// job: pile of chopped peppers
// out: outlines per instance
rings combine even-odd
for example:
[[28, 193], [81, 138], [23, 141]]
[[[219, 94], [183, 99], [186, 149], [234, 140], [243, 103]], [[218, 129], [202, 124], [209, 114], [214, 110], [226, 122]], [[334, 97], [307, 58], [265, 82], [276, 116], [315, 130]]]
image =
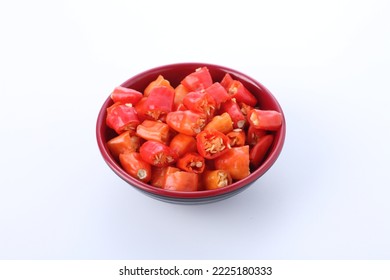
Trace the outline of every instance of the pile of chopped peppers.
[[114, 103], [107, 110], [106, 125], [116, 132], [116, 136], [106, 142], [110, 152], [128, 174], [136, 179], [162, 189], [177, 191], [199, 191], [223, 188], [248, 176], [251, 172], [261, 165], [274, 141], [274, 133], [282, 124], [282, 114], [273, 110], [263, 110], [258, 107], [258, 100], [242, 83], [226, 73], [221, 81], [214, 81], [207, 67], [200, 67], [188, 75], [175, 88], [161, 74], [145, 88], [143, 92], [119, 86], [114, 89], [110, 96]]

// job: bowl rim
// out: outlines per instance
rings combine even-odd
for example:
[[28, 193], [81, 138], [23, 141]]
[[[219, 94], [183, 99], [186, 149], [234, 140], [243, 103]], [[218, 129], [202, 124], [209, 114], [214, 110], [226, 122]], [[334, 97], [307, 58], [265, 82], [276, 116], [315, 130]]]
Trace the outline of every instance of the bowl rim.
[[282, 113], [282, 124], [279, 133], [278, 141], [273, 143], [274, 149], [271, 155], [268, 155], [264, 162], [248, 176], [223, 188], [212, 190], [205, 190], [193, 192], [176, 191], [161, 189], [140, 181], [132, 177], [123, 170], [110, 153], [104, 140], [103, 132], [105, 127], [106, 111], [107, 107], [112, 101], [109, 95], [99, 110], [96, 126], [96, 136], [98, 147], [102, 156], [106, 163], [111, 169], [115, 173], [122, 179], [134, 187], [142, 191], [150, 193], [157, 196], [175, 199], [198, 199], [213, 198], [233, 192], [254, 182], [268, 171], [278, 158], [282, 150], [284, 144], [286, 133], [286, 122], [284, 113], [279, 103], [272, 93], [262, 84], [255, 79], [241, 72], [231, 68], [214, 64], [197, 62], [181, 62], [154, 67], [139, 73], [127, 79], [121, 86], [127, 86], [127, 84], [140, 79], [144, 76], [153, 72], [158, 72], [176, 67], [194, 67], [194, 69], [203, 66], [211, 68], [217, 68], [221, 70], [232, 74], [239, 79], [243, 79], [252, 83], [264, 91], [276, 106], [278, 112]]

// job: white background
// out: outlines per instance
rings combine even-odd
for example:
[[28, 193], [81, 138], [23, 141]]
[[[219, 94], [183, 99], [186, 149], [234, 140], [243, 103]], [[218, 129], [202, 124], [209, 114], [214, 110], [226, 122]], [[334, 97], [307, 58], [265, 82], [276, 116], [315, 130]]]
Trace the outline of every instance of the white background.
[[[246, 1], [47, 1], [0, 1], [0, 88], [1, 98], [0, 121], [0, 259], [390, 259], [390, 182], [389, 177], [390, 107], [390, 3], [386, 1]], [[182, 206], [157, 201], [140, 193], [125, 183], [110, 170], [101, 157], [95, 139], [95, 125], [98, 111], [112, 89], [130, 77], [149, 68], [169, 63], [194, 61], [218, 64], [239, 70], [263, 83], [278, 99], [285, 112], [287, 123], [287, 135], [283, 151], [275, 165], [248, 190], [228, 200], [200, 206]]]

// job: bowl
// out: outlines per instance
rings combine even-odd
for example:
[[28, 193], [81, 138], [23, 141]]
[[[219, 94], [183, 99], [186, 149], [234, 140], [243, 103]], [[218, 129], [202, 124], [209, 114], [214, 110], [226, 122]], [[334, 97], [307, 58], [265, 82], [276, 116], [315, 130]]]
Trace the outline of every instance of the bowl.
[[106, 125], [106, 109], [113, 104], [110, 96], [106, 99], [99, 112], [96, 125], [96, 131], [97, 143], [102, 156], [109, 167], [122, 179], [137, 190], [149, 196], [162, 201], [183, 204], [200, 204], [219, 201], [233, 196], [245, 190], [268, 171], [278, 158], [282, 150], [285, 138], [286, 130], [286, 124], [284, 115], [281, 107], [276, 99], [268, 89], [252, 77], [233, 69], [223, 66], [205, 63], [177, 63], [157, 67], [147, 70], [132, 77], [121, 84], [121, 86], [131, 88], [143, 92], [143, 89], [160, 74], [164, 76], [174, 87], [178, 85], [183, 78], [199, 67], [206, 66], [209, 70], [214, 81], [221, 81], [225, 73], [229, 73], [235, 79], [240, 81], [258, 100], [260, 108], [266, 110], [274, 110], [280, 112], [282, 116], [282, 125], [274, 134], [274, 140], [263, 163], [247, 177], [223, 188], [191, 192], [175, 191], [158, 188], [142, 182], [132, 177], [123, 170], [121, 166], [110, 153], [107, 146], [107, 141], [116, 136], [115, 132]]

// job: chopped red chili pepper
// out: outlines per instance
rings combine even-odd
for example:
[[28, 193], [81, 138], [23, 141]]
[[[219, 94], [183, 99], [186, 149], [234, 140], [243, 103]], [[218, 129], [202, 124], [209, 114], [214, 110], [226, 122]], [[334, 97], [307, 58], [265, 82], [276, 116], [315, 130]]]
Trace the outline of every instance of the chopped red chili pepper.
[[143, 160], [150, 164], [154, 166], [160, 167], [167, 166], [177, 161], [177, 156], [169, 147], [164, 144], [163, 143], [151, 140], [149, 140], [147, 141], [141, 145], [140, 149], [140, 153]]
[[222, 86], [227, 90], [229, 89], [230, 85], [234, 80], [230, 74], [228, 73], [226, 73], [220, 83], [221, 83]]
[[189, 110], [206, 115], [208, 119], [212, 118], [214, 114], [216, 108], [216, 104], [214, 98], [209, 94], [205, 91], [195, 91], [187, 94], [183, 99], [183, 103]]
[[181, 82], [185, 87], [191, 91], [193, 91], [202, 90], [207, 88], [212, 85], [213, 81], [211, 76], [207, 67], [200, 67], [193, 72], [186, 76]]
[[147, 116], [147, 118], [155, 120], [159, 120], [165, 115], [173, 110], [174, 96], [174, 90], [165, 86], [156, 86], [151, 89], [148, 96], [144, 102], [142, 108], [140, 108], [141, 112], [140, 113]]
[[240, 81], [236, 80], [232, 81], [234, 82], [231, 82], [227, 91], [231, 96], [231, 97], [236, 99], [238, 103], [244, 103], [253, 107], [257, 104], [257, 100], [246, 88]]
[[259, 129], [255, 128], [252, 124], [250, 124], [247, 133], [247, 143], [252, 147], [257, 144], [258, 141], [267, 134], [267, 131], [263, 129]]
[[244, 103], [239, 103], [240, 109], [244, 116], [247, 117], [247, 116], [252, 109], [254, 109], [253, 107]]
[[142, 123], [137, 126], [136, 133], [138, 136], [146, 140], [152, 140], [160, 142], [165, 144], [169, 144], [168, 143], [170, 139], [170, 131], [169, 126], [165, 123], [158, 121], [148, 120], [144, 120]]
[[228, 171], [233, 180], [240, 180], [250, 175], [250, 170], [249, 147], [250, 146], [247, 145], [238, 147], [233, 147], [227, 150], [227, 152], [222, 155], [214, 159], [215, 168]]
[[186, 153], [195, 152], [197, 151], [197, 144], [196, 139], [192, 136], [190, 136], [180, 133], [173, 137], [169, 145], [171, 149], [172, 150], [177, 154], [179, 158], [185, 155]]
[[116, 103], [117, 102], [124, 104], [129, 103], [127, 104], [132, 104], [133, 106], [138, 103], [141, 98], [143, 97], [142, 93], [133, 89], [128, 88], [120, 86], [117, 86], [113, 91], [110, 96], [112, 100]]
[[133, 177], [137, 179], [146, 183], [150, 181], [151, 177], [151, 165], [143, 160], [138, 152], [131, 152], [129, 153], [123, 153], [119, 155], [119, 159], [122, 166], [125, 171]]
[[207, 159], [213, 159], [218, 157], [227, 152], [230, 148], [229, 143], [229, 138], [224, 134], [214, 129], [208, 129], [201, 132], [196, 136], [197, 142], [197, 148], [200, 155]]
[[185, 96], [189, 93], [189, 90], [185, 88], [182, 84], [180, 84], [175, 88], [174, 107], [174, 111], [179, 110], [180, 110], [180, 108], [183, 104], [183, 100]]
[[164, 86], [171, 90], [172, 91], [174, 91], [174, 88], [171, 86], [169, 81], [165, 79], [162, 75], [159, 75], [156, 80], [153, 81], [145, 88], [144, 92], [144, 96], [149, 96], [151, 90], [155, 87]]
[[183, 170], [189, 172], [198, 173], [202, 173], [205, 167], [205, 159], [197, 153], [191, 152], [193, 153], [188, 153], [186, 154], [182, 157], [178, 159], [177, 163], [177, 167], [178, 167]]
[[168, 167], [158, 167], [152, 166], [152, 174], [150, 184], [155, 187], [161, 188], [163, 187], [165, 174]]
[[250, 154], [250, 162], [254, 169], [255, 168], [259, 167], [265, 158], [266, 155], [268, 151], [272, 145], [274, 137], [272, 134], [268, 134], [259, 140], [257, 144], [251, 149]]
[[223, 133], [224, 134], [226, 134], [233, 130], [233, 122], [229, 114], [225, 112], [220, 115], [216, 115], [205, 127], [204, 129], [206, 130], [209, 129], [214, 129], [219, 131]]
[[206, 116], [200, 113], [198, 113], [188, 110], [178, 111], [171, 112], [167, 114], [166, 123], [174, 130], [180, 133], [187, 134], [185, 135], [193, 136], [201, 132], [204, 127], [206, 123]]
[[131, 131], [125, 131], [119, 135], [109, 140], [107, 143], [108, 148], [114, 157], [118, 159], [119, 155], [122, 153], [130, 152], [134, 152], [138, 150], [140, 146], [140, 139], [137, 135], [133, 135]]
[[212, 96], [215, 101], [217, 109], [218, 108], [219, 108], [222, 102], [223, 103], [227, 101], [227, 100], [231, 99], [231, 97], [227, 92], [226, 90], [220, 83], [216, 82], [213, 84], [205, 90], [208, 94]]
[[246, 144], [246, 138], [245, 131], [241, 129], [234, 129], [234, 130], [226, 134], [230, 141], [229, 143], [231, 147], [233, 147], [242, 146]]
[[202, 175], [203, 182], [205, 189], [210, 190], [222, 188], [227, 186], [231, 184], [232, 183], [232, 179], [229, 173], [225, 170], [206, 170]]
[[140, 122], [138, 118], [137, 113], [134, 108], [131, 104], [122, 104], [118, 102], [107, 108], [107, 115], [106, 122], [107, 126], [115, 130], [118, 135], [127, 130], [135, 130]]
[[167, 190], [182, 191], [197, 191], [198, 189], [198, 174], [191, 172], [182, 171], [178, 171], [165, 174], [165, 178], [163, 188]]
[[221, 109], [223, 112], [227, 112], [230, 116], [233, 122], [233, 127], [236, 128], [240, 128], [240, 129], [244, 128], [247, 122], [246, 118], [241, 111], [240, 107], [239, 106], [235, 101], [234, 99], [231, 99], [222, 104]]
[[274, 110], [266, 110], [254, 109], [249, 112], [248, 116], [248, 120], [255, 128], [273, 131], [278, 130], [282, 124], [282, 114]]

